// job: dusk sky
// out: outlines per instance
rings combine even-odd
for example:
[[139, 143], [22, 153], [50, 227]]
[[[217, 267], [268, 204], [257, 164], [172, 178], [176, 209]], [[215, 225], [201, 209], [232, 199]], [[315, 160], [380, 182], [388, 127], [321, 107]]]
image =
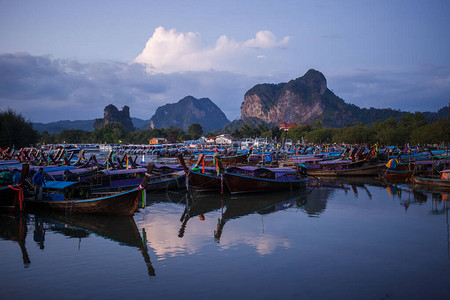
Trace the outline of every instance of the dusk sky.
[[43, 0], [39, 1], [0, 0], [0, 109], [12, 108], [32, 122], [49, 122], [61, 120], [85, 120], [103, 117], [103, 108], [111, 103], [120, 108], [128, 104], [132, 117], [151, 119], [157, 107], [168, 103], [174, 103], [189, 95], [199, 98], [209, 98], [222, 109], [230, 120], [238, 119], [245, 92], [258, 83], [275, 83], [286, 82], [304, 75], [310, 68], [322, 72], [327, 79], [328, 88], [346, 102], [362, 107], [389, 108], [408, 111], [436, 111], [450, 103], [450, 0], [401, 1], [397, 0], [350, 1], [312, 0], [266, 1], [262, 0], [192, 1], [120, 1], [108, 0], [86, 1]]

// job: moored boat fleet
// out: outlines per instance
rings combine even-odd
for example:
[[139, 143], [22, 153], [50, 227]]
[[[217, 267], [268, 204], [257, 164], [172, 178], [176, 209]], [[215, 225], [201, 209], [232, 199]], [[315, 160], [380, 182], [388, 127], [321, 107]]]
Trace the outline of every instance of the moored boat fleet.
[[[389, 182], [412, 183], [416, 188], [425, 187], [446, 192], [450, 191], [450, 159], [448, 147], [405, 148], [358, 145], [294, 145], [284, 146], [264, 144], [258, 147], [237, 148], [232, 146], [185, 147], [181, 145], [169, 145], [152, 148], [145, 146], [115, 146], [105, 153], [98, 147], [85, 147], [81, 145], [69, 148], [61, 147], [24, 148], [19, 150], [1, 148], [0, 173], [0, 206], [12, 210], [38, 209], [63, 211], [67, 214], [89, 213], [128, 216], [132, 216], [140, 205], [145, 206], [147, 194], [156, 191], [187, 189], [201, 192], [240, 194], [300, 190], [308, 188], [310, 181], [319, 182], [324, 178], [370, 176]], [[41, 187], [33, 178], [41, 168], [45, 179]]]

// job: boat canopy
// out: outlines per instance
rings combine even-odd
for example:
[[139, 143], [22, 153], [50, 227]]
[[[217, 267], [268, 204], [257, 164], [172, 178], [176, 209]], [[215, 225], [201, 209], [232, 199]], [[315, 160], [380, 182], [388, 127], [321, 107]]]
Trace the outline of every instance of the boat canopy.
[[48, 173], [49, 172], [61, 171], [68, 170], [72, 170], [77, 168], [73, 166], [48, 166], [50, 167], [44, 166], [36, 166], [30, 165], [30, 170], [34, 170], [36, 171], [40, 168], [42, 167], [44, 171], [44, 172]]
[[79, 182], [69, 181], [49, 181], [45, 182], [45, 187], [48, 189], [55, 189], [62, 190], [68, 187], [78, 183]]
[[135, 168], [137, 169], [132, 169], [114, 170], [105, 170], [101, 171], [106, 175], [108, 176], [115, 175], [121, 175], [137, 173], [144, 173], [146, 172], [146, 168]]

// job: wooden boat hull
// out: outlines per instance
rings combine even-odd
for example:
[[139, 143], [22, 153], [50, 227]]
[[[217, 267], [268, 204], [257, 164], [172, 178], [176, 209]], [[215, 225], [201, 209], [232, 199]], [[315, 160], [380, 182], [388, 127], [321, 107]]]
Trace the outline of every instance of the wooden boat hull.
[[186, 176], [183, 171], [182, 174], [178, 173], [179, 174], [173, 174], [161, 175], [154, 179], [150, 176], [149, 181], [147, 184], [146, 190], [149, 191], [170, 190], [174, 190], [185, 189], [186, 187]]
[[378, 164], [376, 165], [368, 165], [360, 167], [345, 169], [326, 170], [322, 169], [313, 170], [308, 170], [307, 173], [314, 176], [378, 176], [383, 168], [384, 164]]
[[424, 185], [437, 187], [442, 188], [450, 188], [450, 180], [437, 178], [429, 178], [423, 177], [413, 176], [413, 180], [414, 184]]
[[217, 176], [204, 173], [194, 172], [196, 171], [191, 171], [188, 173], [189, 187], [190, 187], [199, 192], [220, 192], [223, 185], [221, 178]]
[[230, 173], [224, 173], [223, 176], [225, 182], [228, 189], [232, 194], [241, 193], [267, 192], [280, 191], [298, 190], [304, 188], [308, 180], [309, 179], [303, 179], [287, 181], [283, 181], [272, 179], [260, 178]]
[[[187, 177], [188, 183], [188, 187], [192, 188], [198, 192], [221, 192], [223, 186], [223, 182], [222, 178], [216, 175], [209, 174], [191, 170], [187, 167], [183, 157], [181, 153], [178, 156], [179, 161], [182, 166], [185, 173]], [[203, 155], [201, 155], [197, 163], [204, 159]], [[218, 163], [218, 160], [215, 161]]]
[[391, 183], [404, 183], [409, 182], [413, 174], [413, 170], [395, 170], [387, 169], [384, 171], [382, 171], [382, 175], [381, 178]]
[[121, 216], [132, 216], [134, 213], [141, 198], [142, 191], [138, 189], [131, 190], [107, 196], [89, 199], [79, 200], [49, 201], [44, 200], [40, 201], [32, 199], [26, 199], [26, 208], [37, 209], [48, 209], [60, 211], [70, 214], [74, 213], [93, 214], [101, 214]]

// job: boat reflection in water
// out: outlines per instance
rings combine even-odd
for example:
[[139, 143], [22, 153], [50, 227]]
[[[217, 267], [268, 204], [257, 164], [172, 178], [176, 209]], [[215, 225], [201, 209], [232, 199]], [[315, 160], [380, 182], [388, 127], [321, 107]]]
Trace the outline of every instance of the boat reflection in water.
[[25, 268], [29, 267], [31, 262], [26, 248], [25, 246], [25, 242], [27, 234], [27, 225], [26, 218], [22, 216], [14, 217], [16, 216], [5, 214], [0, 214], [0, 239], [12, 241], [19, 244], [23, 260], [23, 264]]
[[[241, 195], [199, 194], [188, 192], [147, 193], [147, 205], [131, 218], [54, 214], [30, 214], [24, 219], [2, 216], [1, 236], [3, 264], [2, 290], [7, 298], [26, 299], [35, 296], [41, 298], [70, 298], [143, 298], [149, 295], [157, 299], [199, 298], [212, 299], [367, 299], [395, 298], [402, 299], [449, 299], [450, 291], [444, 275], [449, 273], [450, 246], [448, 212], [450, 194], [413, 189], [407, 184], [388, 184], [368, 178], [360, 179], [337, 178], [327, 181], [321, 180], [304, 191], [295, 191]], [[156, 268], [159, 274], [154, 278]]]
[[170, 197], [167, 194], [167, 199], [162, 200], [162, 197], [157, 198], [156, 202], [184, 203], [185, 207], [180, 217], [181, 227], [177, 236], [181, 238], [184, 236], [189, 220], [196, 216], [203, 221], [206, 215], [215, 211], [220, 211], [220, 216], [217, 223], [217, 227], [214, 230], [214, 239], [219, 242], [225, 224], [231, 220], [254, 214], [264, 215], [274, 213], [282, 210], [294, 208], [299, 209], [310, 217], [317, 217], [325, 211], [328, 197], [336, 191], [332, 188], [317, 188], [313, 187], [303, 191], [291, 191], [272, 193], [242, 194], [240, 195], [225, 195], [198, 193], [194, 191], [179, 193], [175, 196]]
[[82, 214], [74, 215], [65, 215], [64, 213], [51, 211], [43, 211], [35, 214], [30, 214], [25, 217], [1, 216], [1, 238], [13, 240], [18, 242], [21, 248], [25, 267], [31, 263], [25, 248], [25, 240], [27, 228], [25, 219], [28, 219], [28, 225], [34, 225], [33, 235], [33, 239], [41, 250], [45, 251], [46, 247], [45, 242], [45, 236], [46, 232], [51, 232], [63, 235], [70, 238], [75, 238], [79, 239], [78, 247], [80, 247], [81, 240], [88, 237], [92, 234], [117, 242], [123, 246], [138, 248], [143, 256], [148, 272], [148, 276], [155, 276], [155, 271], [153, 267], [148, 253], [145, 228], [143, 229], [142, 238], [133, 217], [122, 217], [98, 215], [86, 215]]
[[293, 207], [302, 207], [306, 204], [307, 194], [291, 192], [277, 193], [277, 197], [265, 194], [256, 194], [242, 195], [234, 197], [229, 197], [225, 202], [224, 208], [222, 211], [221, 217], [218, 221], [216, 230], [214, 232], [214, 237], [218, 243], [222, 235], [225, 224], [231, 220], [239, 218], [247, 215], [256, 213], [261, 215], [268, 214], [278, 211]]
[[223, 208], [223, 201], [222, 197], [212, 196], [208, 196], [200, 194], [194, 195], [190, 192], [187, 192], [185, 196], [185, 208], [180, 218], [180, 222], [183, 222], [179, 231], [178, 237], [182, 238], [184, 235], [186, 229], [187, 223], [191, 218], [198, 216], [201, 221], [205, 220], [205, 214]]

